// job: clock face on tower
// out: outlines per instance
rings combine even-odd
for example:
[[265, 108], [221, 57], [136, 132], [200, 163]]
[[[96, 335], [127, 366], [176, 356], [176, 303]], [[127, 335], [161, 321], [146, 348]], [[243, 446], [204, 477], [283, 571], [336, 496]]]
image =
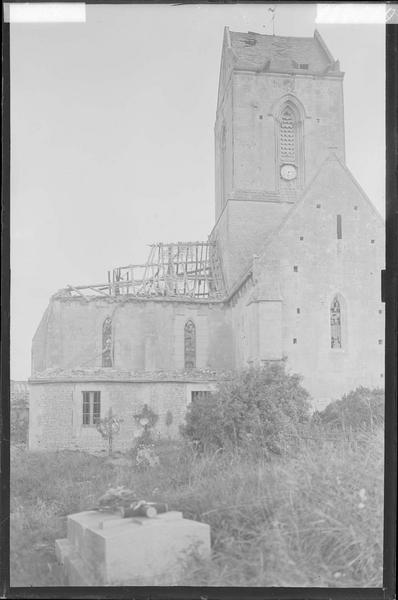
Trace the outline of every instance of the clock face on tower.
[[297, 176], [297, 169], [294, 165], [290, 164], [285, 164], [281, 166], [280, 173], [282, 178], [289, 181], [295, 179]]

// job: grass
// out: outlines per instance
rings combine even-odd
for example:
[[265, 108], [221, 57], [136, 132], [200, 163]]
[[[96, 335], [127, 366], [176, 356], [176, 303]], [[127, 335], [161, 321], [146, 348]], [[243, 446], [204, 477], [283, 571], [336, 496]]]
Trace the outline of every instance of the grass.
[[252, 454], [216, 453], [198, 456], [184, 443], [163, 443], [156, 447], [161, 463], [145, 470], [139, 470], [124, 462], [77, 452], [29, 453], [18, 447], [12, 449], [11, 476], [11, 582], [13, 586], [33, 586], [64, 585], [54, 554], [54, 539], [66, 536], [66, 515], [93, 507], [98, 497], [110, 486], [125, 485], [135, 490], [142, 498], [167, 501], [171, 509], [182, 510], [185, 517], [210, 523], [212, 535], [212, 560], [207, 562], [190, 559], [181, 585], [206, 586], [284, 586], [378, 587], [382, 585], [383, 437], [382, 430], [358, 434], [340, 434], [334, 439], [329, 439], [318, 433], [294, 442], [282, 457], [264, 458], [254, 447]]

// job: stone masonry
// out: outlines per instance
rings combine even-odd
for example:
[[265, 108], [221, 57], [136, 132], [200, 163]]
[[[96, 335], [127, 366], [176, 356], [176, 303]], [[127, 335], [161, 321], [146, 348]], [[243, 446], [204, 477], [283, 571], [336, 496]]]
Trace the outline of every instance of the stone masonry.
[[[207, 244], [213, 255], [196, 271], [197, 285], [206, 284], [207, 293], [183, 292], [191, 272], [172, 262], [170, 245], [156, 247], [167, 253], [136, 294], [132, 285], [133, 270], [121, 294], [120, 279], [101, 286], [88, 286], [91, 295], [73, 287], [53, 295], [33, 340], [29, 437], [30, 449], [83, 448], [94, 452], [105, 448], [93, 421], [111, 411], [124, 421], [115, 442], [117, 449], [129, 448], [138, 431], [135, 416], [146, 405], [158, 415], [156, 433], [161, 437], [177, 438], [189, 402], [216, 389], [217, 382], [235, 370], [285, 359], [288, 369], [301, 375], [317, 409], [358, 386], [384, 387], [384, 309], [380, 295], [381, 271], [384, 267], [384, 223], [345, 163], [343, 84], [344, 74], [317, 31], [308, 39], [234, 32], [224, 29], [215, 129], [215, 222]], [[107, 349], [104, 345], [104, 323], [107, 327]]]

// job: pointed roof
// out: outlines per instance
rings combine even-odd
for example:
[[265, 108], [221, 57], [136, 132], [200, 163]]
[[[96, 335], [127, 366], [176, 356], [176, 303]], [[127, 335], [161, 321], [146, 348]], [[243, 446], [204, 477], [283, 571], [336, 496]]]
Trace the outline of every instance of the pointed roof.
[[235, 68], [247, 70], [266, 71], [285, 73], [299, 73], [324, 74], [329, 73], [341, 76], [338, 60], [335, 61], [318, 31], [315, 32], [313, 37], [292, 37], [268, 35], [251, 32], [246, 33], [229, 31], [228, 39], [235, 58]]

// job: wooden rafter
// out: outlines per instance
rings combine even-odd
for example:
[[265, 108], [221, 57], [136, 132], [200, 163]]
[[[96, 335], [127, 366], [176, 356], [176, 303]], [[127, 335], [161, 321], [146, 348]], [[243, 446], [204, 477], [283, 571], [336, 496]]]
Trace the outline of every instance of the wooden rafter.
[[153, 297], [160, 296], [188, 298], [222, 298], [225, 294], [225, 289], [221, 265], [218, 255], [215, 242], [179, 242], [175, 244], [166, 244], [160, 243], [151, 245], [148, 260], [143, 264], [130, 264], [124, 267], [118, 267], [109, 272], [107, 283], [79, 286], [69, 286], [58, 293], [62, 295], [77, 295], [85, 297], [94, 295], [109, 296], [124, 295], [142, 297]]

